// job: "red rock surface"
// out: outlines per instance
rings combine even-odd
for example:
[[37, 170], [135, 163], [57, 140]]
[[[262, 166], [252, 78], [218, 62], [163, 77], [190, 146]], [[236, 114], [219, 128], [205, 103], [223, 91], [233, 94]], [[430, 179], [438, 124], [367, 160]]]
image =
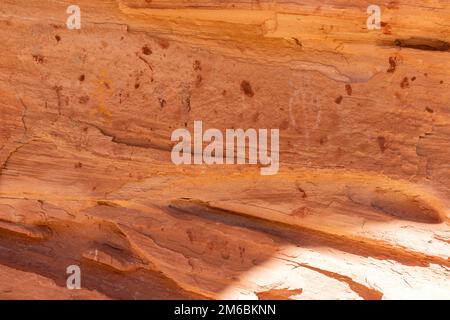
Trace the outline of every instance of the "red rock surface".
[[[382, 30], [366, 30], [367, 9], [371, 1], [362, 0], [300, 1], [185, 1], [89, 0], [66, 1], [2, 0], [0, 4], [0, 165], [0, 298], [11, 299], [368, 299], [450, 298], [450, 234], [449, 223], [450, 175], [450, 77], [448, 54], [450, 5], [445, 0], [397, 0], [382, 4]], [[256, 165], [174, 165], [170, 158], [172, 130], [186, 127], [192, 131], [194, 120], [202, 120], [204, 128], [280, 128], [280, 169], [277, 175], [263, 176]], [[81, 290], [66, 289], [67, 267], [73, 265], [81, 266]], [[67, 7], [74, 4], [81, 8], [81, 30], [66, 29]]]

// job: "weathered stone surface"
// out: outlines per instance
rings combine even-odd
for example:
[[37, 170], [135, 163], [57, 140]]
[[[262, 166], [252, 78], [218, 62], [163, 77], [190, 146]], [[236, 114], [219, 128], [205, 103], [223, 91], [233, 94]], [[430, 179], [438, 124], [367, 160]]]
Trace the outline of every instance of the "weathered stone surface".
[[[81, 30], [66, 29], [67, 8], [73, 1], [1, 0], [0, 13], [0, 165], [0, 298], [13, 299], [192, 299], [246, 298], [251, 299], [369, 299], [450, 298], [450, 133], [449, 4], [443, 0], [397, 0], [382, 4], [382, 30], [366, 30], [368, 1], [250, 1], [76, 0], [81, 10]], [[261, 176], [259, 165], [174, 165], [171, 161], [171, 134], [177, 127], [192, 130], [195, 119], [203, 121], [203, 128], [280, 128], [280, 169], [277, 175]], [[66, 289], [66, 267], [79, 264], [82, 272], [82, 291]]]

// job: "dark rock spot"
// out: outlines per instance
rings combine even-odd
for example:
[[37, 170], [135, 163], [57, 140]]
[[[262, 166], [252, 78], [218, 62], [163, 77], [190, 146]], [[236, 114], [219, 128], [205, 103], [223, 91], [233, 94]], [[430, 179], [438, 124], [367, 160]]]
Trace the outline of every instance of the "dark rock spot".
[[383, 29], [383, 31], [382, 29], [383, 34], [392, 34], [392, 30], [391, 26], [387, 23], [382, 21], [380, 24]]
[[249, 97], [253, 97], [254, 95], [253, 89], [252, 88], [249, 82], [245, 80], [244, 79], [241, 83], [241, 89], [244, 93], [246, 95]]
[[387, 148], [386, 141], [385, 137], [381, 136], [378, 136], [377, 139], [378, 144], [381, 152], [384, 153]]
[[159, 46], [163, 49], [165, 49], [169, 48], [170, 44], [168, 40], [164, 39], [159, 39], [158, 42]]
[[352, 94], [352, 88], [350, 84], [346, 84], [345, 87], [347, 93], [350, 97]]
[[193, 64], [193, 69], [196, 71], [198, 71], [202, 70], [201, 66], [201, 62], [199, 60], [195, 60]]
[[328, 143], [328, 137], [326, 136], [322, 137], [319, 139], [320, 146], [321, 145], [322, 145], [326, 143], [327, 141]]
[[414, 75], [411, 79], [412, 82], [416, 80], [416, 77]]
[[195, 84], [197, 88], [201, 86], [202, 85], [202, 81], [203, 79], [201, 75], [197, 75], [196, 79]]
[[135, 83], [135, 87], [134, 85], [135, 89], [137, 89], [141, 86], [140, 85], [139, 83]]
[[83, 82], [85, 79], [85, 75], [83, 74], [79, 76], [78, 80], [81, 82]]
[[395, 72], [397, 64], [397, 58], [395, 57], [389, 57], [389, 65], [390, 65], [387, 71], [387, 72], [391, 73]]
[[192, 243], [194, 240], [193, 234], [191, 230], [187, 230], [186, 232], [188, 236], [190, 242]]
[[344, 97], [340, 96], [338, 97], [333, 101], [337, 104], [341, 104], [341, 103], [343, 99], [343, 98]]
[[192, 111], [191, 110], [191, 99], [190, 95], [188, 96], [187, 96], [182, 99], [182, 103], [184, 107], [187, 111], [188, 112]]
[[402, 89], [410, 87], [409, 86], [409, 79], [406, 77], [404, 77], [404, 78], [400, 84], [400, 86]]
[[230, 254], [227, 252], [221, 252], [221, 256], [224, 260], [228, 260], [230, 258]]
[[307, 198], [307, 195], [303, 188], [301, 188], [297, 183], [297, 188], [300, 193], [302, 194], [302, 198], [305, 198], [303, 199]]
[[44, 59], [45, 60], [43, 56], [41, 55], [32, 55], [33, 59], [38, 63], [40, 64], [44, 63]]
[[58, 43], [61, 39], [61, 37], [59, 35], [55, 35], [55, 38]]
[[297, 46], [298, 46], [302, 47], [302, 43], [296, 38], [292, 38], [295, 42]]
[[142, 48], [142, 53], [146, 55], [150, 55], [152, 54], [152, 50], [146, 45], [143, 47]]
[[90, 99], [89, 96], [83, 96], [79, 97], [79, 103], [82, 104], [86, 104], [89, 100]]
[[83, 163], [79, 162], [75, 164], [74, 167], [75, 168], [82, 168], [82, 164]]
[[429, 107], [426, 107], [425, 110], [430, 113], [433, 113], [435, 111]]

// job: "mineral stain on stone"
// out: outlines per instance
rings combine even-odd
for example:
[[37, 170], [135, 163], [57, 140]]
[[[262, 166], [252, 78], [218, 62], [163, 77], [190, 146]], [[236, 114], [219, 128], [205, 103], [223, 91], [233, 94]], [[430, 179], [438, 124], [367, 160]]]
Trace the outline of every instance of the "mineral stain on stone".
[[79, 103], [81, 104], [85, 104], [90, 100], [89, 96], [81, 96], [79, 99]]
[[397, 64], [397, 59], [394, 57], [389, 57], [389, 65], [390, 65], [387, 71], [389, 73], [391, 73], [395, 72]]
[[195, 60], [193, 64], [193, 69], [196, 71], [198, 71], [202, 70], [201, 66], [201, 62], [199, 60]]
[[400, 86], [403, 90], [404, 89], [409, 87], [409, 79], [406, 77], [405, 76], [400, 84]]
[[159, 39], [158, 42], [159, 46], [163, 49], [165, 49], [169, 48], [170, 44], [168, 40], [164, 39]]
[[32, 56], [34, 60], [35, 61], [39, 64], [40, 64], [44, 63], [44, 59], [45, 60], [43, 56], [41, 55], [34, 55]]
[[254, 93], [250, 83], [246, 80], [243, 80], [240, 85], [241, 89], [244, 93], [245, 95], [249, 97], [253, 97], [254, 95]]
[[352, 94], [352, 88], [350, 84], [346, 84], [345, 87], [347, 93], [350, 97]]
[[142, 48], [142, 53], [145, 55], [150, 55], [152, 54], [152, 50], [146, 45]]
[[378, 136], [377, 139], [378, 144], [381, 152], [384, 153], [387, 148], [386, 141], [385, 137], [381, 136]]
[[195, 85], [197, 88], [201, 87], [203, 79], [201, 75], [197, 75], [195, 82]]

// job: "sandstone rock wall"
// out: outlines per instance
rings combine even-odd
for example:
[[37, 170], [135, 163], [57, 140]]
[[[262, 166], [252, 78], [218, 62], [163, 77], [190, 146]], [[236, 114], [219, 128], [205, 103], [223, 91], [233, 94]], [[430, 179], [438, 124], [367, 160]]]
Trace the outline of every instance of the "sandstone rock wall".
[[[449, 228], [450, 160], [450, 6], [446, 0], [402, 0], [381, 2], [382, 16], [381, 30], [366, 29], [368, 0], [243, 1], [87, 0], [68, 1], [2, 0], [0, 4], [0, 165], [0, 298], [176, 299], [180, 298], [341, 299], [450, 298], [450, 232]], [[171, 133], [178, 128], [192, 129], [194, 120], [203, 120], [203, 128], [280, 128], [280, 169], [277, 175], [261, 176], [258, 165], [173, 165]], [[66, 289], [66, 267], [79, 264], [82, 272], [82, 291]], [[81, 8], [81, 30], [68, 30], [66, 7], [75, 4]]]

